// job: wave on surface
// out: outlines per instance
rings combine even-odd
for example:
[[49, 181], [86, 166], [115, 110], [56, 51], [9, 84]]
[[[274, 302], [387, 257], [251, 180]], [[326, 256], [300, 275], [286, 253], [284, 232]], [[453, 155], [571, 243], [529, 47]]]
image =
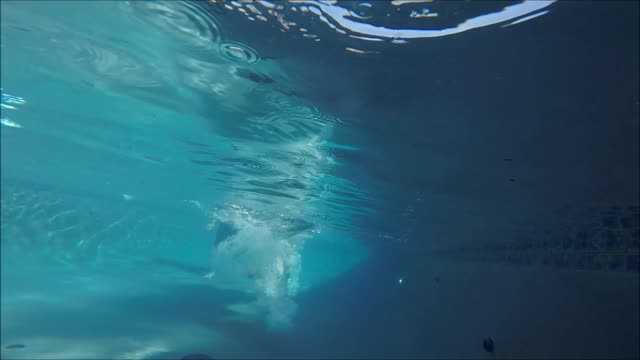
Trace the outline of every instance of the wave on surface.
[[238, 14], [248, 20], [274, 24], [283, 31], [316, 42], [322, 41], [339, 42], [348, 41], [353, 46], [346, 46], [344, 50], [357, 54], [374, 54], [380, 52], [369, 49], [377, 43], [382, 45], [401, 44], [414, 40], [448, 36], [484, 27], [499, 25], [503, 27], [519, 24], [545, 14], [556, 0], [532, 0], [501, 2], [485, 2], [481, 4], [464, 2], [454, 3], [443, 1], [421, 0], [369, 1], [301, 0], [293, 1], [273, 1], [261, 0], [245, 2], [239, 1], [216, 0], [212, 2], [218, 12]]

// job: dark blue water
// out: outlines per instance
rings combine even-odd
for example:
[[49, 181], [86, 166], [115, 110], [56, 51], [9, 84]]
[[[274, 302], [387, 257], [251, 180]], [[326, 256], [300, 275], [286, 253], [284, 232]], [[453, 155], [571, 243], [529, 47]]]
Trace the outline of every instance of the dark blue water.
[[143, 2], [2, 2], [1, 42], [2, 116], [2, 256], [1, 331], [2, 359], [132, 359], [229, 358], [528, 358], [639, 358], [639, 156], [639, 10], [637, 2], [308, 1], [289, 3], [273, 1]]

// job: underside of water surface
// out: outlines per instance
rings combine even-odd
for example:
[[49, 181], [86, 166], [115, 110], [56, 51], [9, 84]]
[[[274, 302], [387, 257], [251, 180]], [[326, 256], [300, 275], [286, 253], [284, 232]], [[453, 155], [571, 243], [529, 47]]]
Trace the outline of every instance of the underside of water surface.
[[638, 358], [639, 170], [638, 131], [638, 34], [637, 2], [577, 5], [552, 1], [465, 2], [461, 1], [240, 1], [2, 1], [1, 6], [1, 343], [2, 359], [441, 358]]

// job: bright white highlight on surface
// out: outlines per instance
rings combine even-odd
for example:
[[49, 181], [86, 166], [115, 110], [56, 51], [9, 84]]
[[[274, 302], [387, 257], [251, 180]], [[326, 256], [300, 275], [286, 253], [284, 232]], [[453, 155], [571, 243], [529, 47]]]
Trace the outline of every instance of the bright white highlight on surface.
[[549, 10], [545, 10], [538, 13], [532, 14], [514, 21], [508, 24], [502, 26], [502, 27], [506, 27], [514, 25], [527, 21], [545, 14], [549, 12]]
[[360, 22], [349, 19], [351, 15], [350, 10], [337, 6], [327, 5], [313, 1], [305, 1], [312, 12], [318, 13], [312, 9], [316, 6], [325, 15], [329, 17], [344, 28], [353, 32], [365, 35], [382, 37], [387, 38], [404, 38], [409, 39], [438, 37], [456, 34], [473, 29], [487, 26], [515, 19], [545, 8], [553, 4], [556, 0], [527, 1], [506, 7], [501, 11], [478, 16], [467, 20], [455, 27], [436, 30], [406, 29], [393, 29]]
[[8, 119], [2, 118], [1, 120], [0, 118], [0, 122], [2, 126], [5, 126], [17, 128], [21, 128], [22, 126]]

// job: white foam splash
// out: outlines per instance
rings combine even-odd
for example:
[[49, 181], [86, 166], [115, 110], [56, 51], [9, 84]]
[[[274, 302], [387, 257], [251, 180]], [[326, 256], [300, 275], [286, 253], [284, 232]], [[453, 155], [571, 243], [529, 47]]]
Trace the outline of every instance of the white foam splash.
[[212, 281], [223, 288], [245, 291], [257, 295], [259, 305], [266, 310], [268, 323], [270, 328], [288, 327], [297, 307], [292, 299], [298, 292], [301, 266], [300, 251], [305, 235], [298, 235], [287, 238], [277, 231], [278, 226], [274, 220], [265, 221], [256, 219], [252, 211], [239, 206], [230, 206], [228, 210], [218, 212], [215, 216], [220, 220], [216, 223], [224, 222], [233, 227], [237, 232], [217, 244], [213, 249], [212, 270], [216, 274]]

